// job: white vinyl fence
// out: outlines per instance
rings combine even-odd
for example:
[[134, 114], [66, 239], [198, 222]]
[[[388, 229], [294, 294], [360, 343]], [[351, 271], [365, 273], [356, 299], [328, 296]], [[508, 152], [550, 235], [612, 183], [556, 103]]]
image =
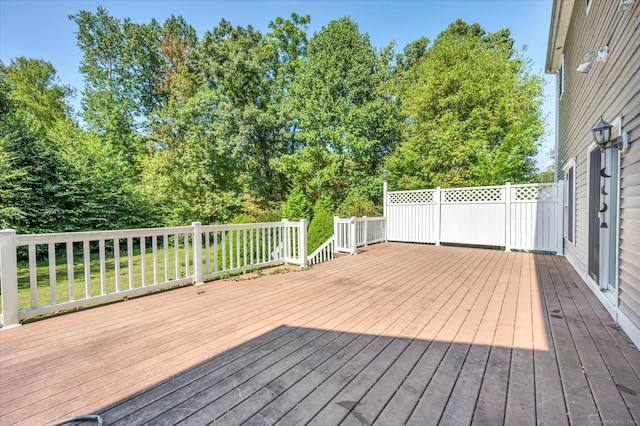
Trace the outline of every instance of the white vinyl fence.
[[508, 183], [503, 186], [480, 187], [386, 192], [385, 197], [385, 209], [387, 220], [387, 240], [392, 241], [427, 243], [451, 243], [503, 247], [508, 251], [512, 249], [544, 251], [562, 253], [562, 187], [557, 184], [536, 184], [514, 185]]
[[[117, 300], [170, 287], [193, 283], [200, 284], [206, 279], [251, 269], [286, 263], [307, 265], [306, 244], [307, 221], [291, 222], [285, 220], [281, 222], [252, 224], [203, 226], [199, 223], [184, 227], [29, 235], [18, 235], [12, 230], [0, 230], [0, 284], [2, 304], [2, 327], [7, 328], [19, 325], [19, 320], [45, 314]], [[28, 298], [19, 298], [19, 287], [28, 288]], [[25, 264], [18, 265], [18, 250], [26, 257]]]

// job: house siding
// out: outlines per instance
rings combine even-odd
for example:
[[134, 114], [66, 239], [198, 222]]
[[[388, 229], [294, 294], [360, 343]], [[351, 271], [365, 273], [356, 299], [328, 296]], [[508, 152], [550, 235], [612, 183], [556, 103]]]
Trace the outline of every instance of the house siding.
[[[587, 16], [585, 2], [576, 1], [574, 5], [569, 27], [562, 51], [566, 67], [564, 79], [565, 89], [558, 103], [558, 159], [557, 170], [561, 179], [563, 166], [574, 157], [576, 164], [576, 234], [575, 245], [565, 242], [565, 256], [583, 276], [587, 276], [588, 238], [588, 150], [593, 147], [591, 130], [601, 116], [613, 124], [619, 115], [623, 115], [623, 130], [630, 133], [630, 150], [623, 153], [620, 163], [620, 181], [618, 277], [618, 309], [634, 329], [627, 331], [637, 343], [640, 327], [640, 42], [640, 1], [636, 1], [627, 11], [620, 11], [618, 1], [592, 2]], [[576, 72], [584, 51], [603, 48], [608, 42], [609, 48], [606, 62], [594, 63], [589, 73], [583, 74]]]

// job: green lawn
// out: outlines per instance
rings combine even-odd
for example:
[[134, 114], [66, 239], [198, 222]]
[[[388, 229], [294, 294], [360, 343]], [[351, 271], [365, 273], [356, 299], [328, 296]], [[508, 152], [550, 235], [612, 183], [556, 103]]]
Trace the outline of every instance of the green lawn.
[[[112, 246], [105, 247], [105, 289], [101, 287], [99, 254], [95, 246], [90, 254], [89, 271], [89, 291], [88, 295], [85, 286], [85, 270], [81, 243], [75, 243], [73, 258], [73, 294], [75, 300], [116, 292], [116, 265]], [[251, 268], [251, 245], [249, 239], [245, 240], [243, 232], [238, 235], [234, 233], [233, 237], [229, 235], [217, 247], [217, 268], [214, 267], [214, 243], [210, 244], [210, 267], [218, 271], [241, 267]], [[165, 278], [165, 254], [163, 244], [158, 244], [157, 253], [157, 282], [163, 282], [185, 277], [184, 244], [178, 244], [178, 274], [176, 278], [175, 255], [175, 247], [171, 242], [167, 248], [168, 273]], [[142, 272], [142, 259], [140, 248], [137, 244], [133, 249], [132, 268], [133, 280], [129, 283], [129, 260], [126, 247], [120, 248], [119, 265], [120, 290], [143, 287]], [[36, 290], [37, 299], [33, 306], [45, 306], [51, 304], [51, 282], [49, 272], [49, 261], [46, 253], [37, 253], [36, 272], [37, 281]], [[69, 281], [67, 269], [67, 259], [65, 245], [57, 244], [56, 251], [55, 294], [57, 303], [69, 302]], [[30, 274], [28, 260], [18, 263], [18, 296], [20, 309], [31, 308]], [[145, 278], [144, 282], [146, 286], [153, 284], [154, 278], [153, 251], [148, 243], [145, 250]], [[262, 258], [262, 235], [258, 234], [253, 237], [253, 263]], [[205, 249], [203, 246], [203, 263], [207, 262]], [[189, 257], [192, 264], [192, 248], [189, 244]], [[189, 274], [193, 273], [193, 265], [189, 264]], [[239, 266], [237, 253], [238, 245], [240, 249]], [[267, 249], [264, 254], [268, 258], [269, 253]], [[223, 257], [223, 244], [226, 251]], [[245, 247], [247, 252], [245, 265]], [[234, 248], [231, 255], [231, 244]], [[275, 241], [271, 250], [275, 248]]]
[[[142, 258], [139, 248], [135, 248], [132, 258], [133, 281], [129, 284], [129, 260], [125, 250], [121, 252], [119, 259], [120, 290], [143, 287], [142, 274]], [[49, 265], [48, 258], [39, 259], [36, 265], [37, 287], [37, 300], [36, 307], [50, 304], [51, 283], [49, 273]], [[66, 252], [56, 253], [56, 297], [58, 303], [69, 301], [69, 282], [68, 278]], [[28, 262], [20, 262], [18, 266], [18, 295], [20, 308], [31, 308], [31, 303], [30, 275]], [[82, 252], [74, 254], [73, 292], [75, 299], [82, 299], [86, 297], [85, 280], [85, 270]], [[100, 275], [99, 253], [91, 253], [89, 278], [90, 282], [90, 297], [102, 294]], [[115, 260], [113, 256], [113, 252], [107, 251], [105, 258], [105, 294], [116, 292], [116, 281]], [[154, 273], [152, 248], [147, 247], [145, 255], [145, 285], [153, 284]], [[168, 249], [168, 280], [176, 279], [175, 262], [175, 249], [171, 244]], [[159, 247], [157, 251], [158, 255], [157, 273], [159, 282], [165, 282], [164, 267], [165, 256], [163, 248]], [[185, 273], [184, 256], [184, 249], [181, 245], [178, 249], [179, 261], [179, 277], [184, 277]]]

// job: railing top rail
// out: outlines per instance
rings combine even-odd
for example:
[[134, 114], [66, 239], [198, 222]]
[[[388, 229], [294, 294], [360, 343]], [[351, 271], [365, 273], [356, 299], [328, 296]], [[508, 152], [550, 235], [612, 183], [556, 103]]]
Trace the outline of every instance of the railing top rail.
[[368, 222], [380, 221], [384, 221], [385, 219], [385, 217], [362, 217], [360, 218], [356, 218], [356, 223], [359, 223], [367, 221]]
[[203, 232], [213, 232], [220, 231], [254, 229], [258, 229], [270, 227], [272, 228], [281, 227], [297, 227], [301, 224], [299, 222], [280, 221], [282, 222], [267, 222], [259, 223], [237, 224], [213, 225], [205, 225], [201, 228]]
[[329, 246], [335, 241], [335, 235], [333, 235], [330, 237], [323, 243], [312, 253], [308, 255], [308, 259], [312, 259]]
[[290, 221], [282, 221], [284, 222], [279, 222], [283, 225], [288, 228], [295, 228], [299, 227], [301, 222], [299, 221], [294, 221], [296, 222]]
[[351, 223], [352, 219], [350, 218], [337, 218], [334, 220], [338, 223], [348, 224]]
[[17, 235], [16, 240], [18, 246], [33, 244], [62, 243], [73, 242], [91, 241], [133, 237], [171, 235], [181, 233], [190, 232], [193, 228], [187, 225], [182, 227], [158, 228], [147, 228], [123, 230], [95, 231], [40, 234], [31, 234]]

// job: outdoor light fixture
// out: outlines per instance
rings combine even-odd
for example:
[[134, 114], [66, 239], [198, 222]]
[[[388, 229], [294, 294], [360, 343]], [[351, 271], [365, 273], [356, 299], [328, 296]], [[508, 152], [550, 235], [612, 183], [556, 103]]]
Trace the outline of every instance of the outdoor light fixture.
[[634, 0], [620, 0], [620, 3], [619, 8], [621, 11], [625, 11], [629, 9], [633, 4], [636, 1]]
[[[603, 120], [602, 115], [600, 120], [592, 130], [595, 143], [603, 150], [607, 148], [616, 148], [621, 151], [627, 150], [629, 145], [629, 133], [625, 132], [622, 132], [622, 126], [620, 125], [620, 135], [613, 141], [611, 141], [611, 131], [614, 126]], [[622, 122], [622, 117], [620, 117], [620, 123]], [[608, 147], [609, 141], [611, 143]]]
[[606, 61], [608, 53], [608, 45], [598, 51], [594, 50], [589, 50], [584, 53], [582, 57], [582, 63], [577, 67], [576, 71], [580, 73], [588, 73], [593, 63], [602, 62]]
[[383, 170], [383, 180], [386, 181], [387, 181], [388, 175], [388, 170], [384, 169], [386, 170]]

